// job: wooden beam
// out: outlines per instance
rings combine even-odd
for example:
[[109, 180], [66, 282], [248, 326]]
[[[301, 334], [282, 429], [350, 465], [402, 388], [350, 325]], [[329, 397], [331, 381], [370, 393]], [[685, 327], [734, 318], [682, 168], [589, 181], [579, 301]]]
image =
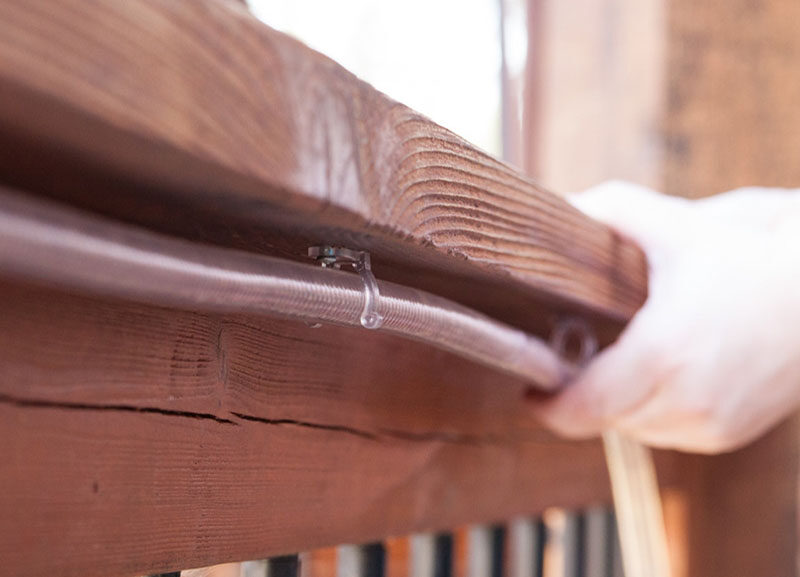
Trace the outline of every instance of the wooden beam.
[[[134, 575], [289, 553], [346, 542], [362, 543], [394, 535], [504, 519], [555, 505], [579, 506], [609, 499], [604, 461], [597, 443], [565, 443], [538, 428], [520, 401], [525, 384], [412, 342], [335, 327], [314, 328], [284, 321], [183, 312], [87, 298], [0, 281], [0, 435], [8, 441], [0, 451], [0, 552], [6, 570], [17, 575]], [[608, 342], [645, 299], [645, 264], [641, 252], [505, 165], [366, 85], [323, 56], [270, 29], [231, 2], [146, 0], [137, 3], [10, 1], [0, 3], [0, 141], [0, 182], [184, 238], [302, 260], [309, 244], [342, 244], [371, 251], [377, 277], [427, 289], [543, 335], [559, 313], [587, 314]]]
[[312, 329], [301, 323], [242, 317], [230, 318], [91, 299], [8, 283], [0, 285], [0, 352], [0, 513], [0, 553], [5, 571], [15, 575], [136, 575], [283, 554], [346, 542], [361, 543], [410, 532], [449, 528], [472, 522], [495, 522], [555, 505], [572, 506], [608, 501], [608, 482], [601, 450], [595, 442], [567, 443], [536, 427], [521, 401], [525, 385], [415, 343], [379, 335], [352, 346], [361, 333], [337, 326]]
[[332, 61], [255, 20], [245, 9], [217, 0], [145, 0], [131, 4], [83, 1], [11, 0], [0, 5], [0, 142], [13, 153], [0, 158], [0, 180], [23, 189], [56, 197], [117, 217], [188, 238], [300, 259], [308, 245], [322, 242], [352, 245], [371, 250], [377, 276], [430, 290], [541, 334], [547, 333], [549, 315], [567, 312], [592, 315], [609, 340], [645, 299], [645, 265], [640, 251], [507, 166], [355, 78]]

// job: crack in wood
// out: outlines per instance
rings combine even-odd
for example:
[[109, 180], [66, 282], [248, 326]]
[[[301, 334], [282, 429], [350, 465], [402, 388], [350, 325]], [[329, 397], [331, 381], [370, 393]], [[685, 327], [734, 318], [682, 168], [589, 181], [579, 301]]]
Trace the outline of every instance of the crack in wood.
[[208, 413], [202, 413], [187, 411], [165, 409], [153, 407], [140, 407], [132, 405], [117, 404], [107, 405], [84, 403], [71, 403], [67, 402], [20, 398], [5, 394], [0, 394], [0, 403], [29, 408], [48, 408], [72, 410], [113, 411], [159, 414], [163, 415], [214, 421], [222, 424], [238, 426], [240, 423]]
[[381, 429], [375, 433], [343, 425], [335, 425], [316, 423], [292, 419], [273, 419], [254, 416], [236, 412], [231, 412], [237, 417], [243, 420], [258, 422], [273, 425], [290, 425], [308, 428], [341, 432], [379, 442], [384, 439], [389, 439], [413, 442], [437, 442], [474, 445], [500, 445], [504, 444], [501, 439], [456, 433], [440, 432], [420, 432], [404, 431], [393, 429]]
[[558, 438], [547, 432], [543, 432], [542, 437], [506, 439], [496, 435], [476, 435], [454, 432], [423, 431], [419, 432], [380, 428], [376, 433], [344, 425], [338, 425], [318, 423], [294, 419], [258, 417], [237, 412], [230, 413], [243, 420], [273, 425], [287, 425], [307, 428], [340, 432], [379, 442], [383, 440], [394, 440], [423, 443], [435, 442], [475, 446], [505, 446], [517, 442], [528, 442], [549, 443], [570, 442]]
[[[542, 438], [531, 438], [504, 439], [495, 435], [474, 435], [455, 432], [446, 432], [428, 431], [418, 432], [395, 429], [380, 429], [376, 433], [345, 425], [327, 424], [288, 418], [267, 418], [231, 411], [231, 415], [243, 421], [254, 422], [276, 426], [286, 425], [319, 430], [344, 433], [372, 441], [393, 440], [422, 443], [434, 442], [475, 446], [502, 446], [515, 442], [537, 442], [546, 443], [560, 440], [547, 434]], [[240, 422], [208, 413], [119, 404], [96, 404], [21, 398], [6, 394], [0, 394], [0, 403], [27, 408], [43, 408], [73, 410], [106, 411], [116, 411], [162, 415], [213, 421], [221, 424], [239, 426]]]
[[333, 425], [283, 418], [278, 419], [259, 417], [231, 411], [231, 414], [243, 420], [248, 421], [272, 425], [289, 425], [307, 428], [330, 431], [340, 432], [375, 441], [380, 440], [378, 436], [372, 433], [343, 425]]

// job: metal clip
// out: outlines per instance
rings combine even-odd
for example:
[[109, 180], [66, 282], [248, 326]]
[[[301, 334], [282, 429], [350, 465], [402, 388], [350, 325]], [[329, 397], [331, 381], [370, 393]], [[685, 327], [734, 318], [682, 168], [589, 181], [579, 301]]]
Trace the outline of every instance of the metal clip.
[[[576, 366], [583, 367], [588, 363], [598, 350], [598, 343], [594, 332], [589, 324], [583, 319], [572, 317], [567, 317], [558, 321], [550, 337], [550, 346], [561, 358], [573, 361]], [[569, 349], [571, 344], [578, 345], [576, 350]]]
[[321, 246], [313, 246], [308, 248], [308, 256], [318, 261], [322, 267], [339, 269], [343, 266], [351, 266], [360, 276], [364, 285], [364, 305], [360, 317], [360, 322], [363, 327], [369, 329], [379, 329], [383, 323], [383, 317], [379, 311], [379, 301], [380, 295], [378, 283], [371, 270], [371, 261], [369, 252], [349, 249], [343, 247]]

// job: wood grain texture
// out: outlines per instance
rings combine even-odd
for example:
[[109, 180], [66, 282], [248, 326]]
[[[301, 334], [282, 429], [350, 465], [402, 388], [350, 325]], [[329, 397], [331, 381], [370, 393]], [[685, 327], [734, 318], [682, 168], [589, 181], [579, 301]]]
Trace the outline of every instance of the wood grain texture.
[[5, 570], [14, 575], [136, 575], [283, 554], [346, 542], [363, 543], [390, 536], [533, 513], [551, 505], [575, 506], [608, 500], [608, 485], [602, 454], [596, 442], [569, 443], [537, 428], [521, 401], [525, 385], [417, 344], [379, 335], [352, 346], [362, 333], [342, 327], [312, 329], [301, 323], [213, 316], [88, 299], [22, 285], [4, 284], [0, 286], [0, 350], [4, 351], [0, 365], [0, 555]]
[[666, 35], [665, 19], [667, 0], [528, 0], [530, 38], [527, 67], [528, 76], [524, 135], [526, 139], [525, 169], [543, 184], [556, 190], [579, 191], [609, 179], [624, 179], [655, 187], [661, 185], [663, 169], [662, 115], [665, 101]]
[[617, 329], [641, 304], [645, 296], [645, 269], [642, 253], [507, 166], [360, 81], [328, 59], [260, 23], [236, 5], [209, 0], [191, 1], [144, 0], [136, 3], [72, 0], [60, 2], [11, 0], [0, 5], [0, 137], [13, 153], [0, 161], [0, 180], [163, 231], [199, 240], [301, 259], [307, 245], [324, 241], [371, 249], [376, 273], [382, 278], [425, 288], [537, 332], [546, 332], [547, 322], [526, 310], [579, 311]]
[[702, 197], [744, 185], [799, 187], [800, 183], [800, 131], [796, 130], [800, 122], [800, 74], [796, 71], [800, 54], [800, 4], [792, 0], [765, 1], [739, 0], [731, 1], [713, 0], [700, 4], [688, 2], [671, 2], [666, 26], [670, 40], [667, 74], [669, 89], [666, 100], [664, 186], [672, 193], [690, 197]]

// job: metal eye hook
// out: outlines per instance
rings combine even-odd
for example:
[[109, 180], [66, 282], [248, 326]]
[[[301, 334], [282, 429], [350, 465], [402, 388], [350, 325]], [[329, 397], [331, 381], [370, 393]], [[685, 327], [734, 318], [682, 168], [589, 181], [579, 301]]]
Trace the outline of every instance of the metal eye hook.
[[592, 358], [598, 350], [598, 343], [594, 331], [586, 321], [573, 317], [567, 317], [558, 321], [551, 335], [550, 346], [559, 356], [565, 359], [570, 357], [567, 347], [569, 342], [578, 342], [578, 349], [574, 359], [574, 364], [580, 367], [585, 366]]

